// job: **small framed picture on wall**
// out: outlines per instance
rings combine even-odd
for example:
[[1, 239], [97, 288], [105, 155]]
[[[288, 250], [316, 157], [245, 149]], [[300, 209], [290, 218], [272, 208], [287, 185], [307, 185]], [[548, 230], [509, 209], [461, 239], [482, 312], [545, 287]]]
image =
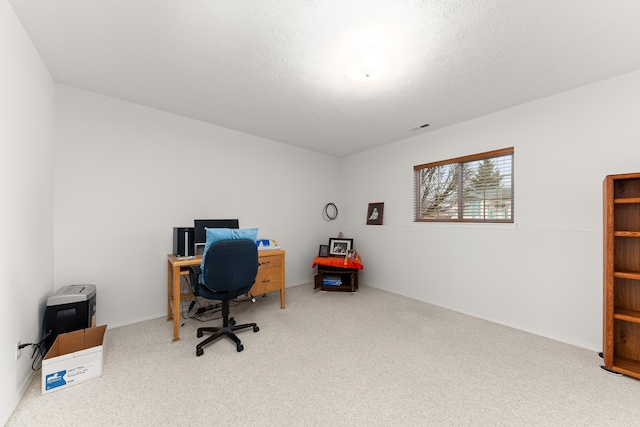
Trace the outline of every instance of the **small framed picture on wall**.
[[376, 203], [369, 203], [368, 208], [366, 225], [382, 225], [384, 207], [384, 203], [380, 202]]

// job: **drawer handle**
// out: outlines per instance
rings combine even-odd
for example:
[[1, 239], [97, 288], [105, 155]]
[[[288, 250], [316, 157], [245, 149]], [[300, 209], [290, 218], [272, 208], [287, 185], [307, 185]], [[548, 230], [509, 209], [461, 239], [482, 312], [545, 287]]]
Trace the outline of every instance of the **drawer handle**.
[[261, 263], [260, 265], [265, 265], [270, 264], [270, 261], [266, 261], [268, 262]]
[[261, 283], [269, 283], [270, 281], [270, 279], [266, 279], [261, 281], [263, 282]]

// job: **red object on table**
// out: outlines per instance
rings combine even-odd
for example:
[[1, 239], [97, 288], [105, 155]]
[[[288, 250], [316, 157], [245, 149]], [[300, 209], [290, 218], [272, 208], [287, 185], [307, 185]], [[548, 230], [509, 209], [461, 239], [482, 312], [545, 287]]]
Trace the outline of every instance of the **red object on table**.
[[322, 257], [316, 256], [313, 262], [312, 267], [313, 268], [317, 266], [315, 265], [319, 265], [335, 267], [349, 269], [357, 269], [362, 270], [364, 267], [360, 260], [347, 259], [344, 257]]

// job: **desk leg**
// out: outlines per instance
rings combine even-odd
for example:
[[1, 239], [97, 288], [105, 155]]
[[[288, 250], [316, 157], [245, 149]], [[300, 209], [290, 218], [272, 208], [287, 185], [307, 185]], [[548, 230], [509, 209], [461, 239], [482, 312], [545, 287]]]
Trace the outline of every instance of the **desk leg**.
[[179, 331], [181, 315], [180, 310], [181, 300], [180, 281], [180, 267], [174, 267], [172, 272], [173, 292], [172, 291], [173, 299], [173, 310], [174, 332], [174, 336], [173, 341], [179, 340]]
[[171, 304], [173, 292], [172, 284], [173, 278], [173, 270], [172, 265], [170, 261], [168, 261], [167, 280], [168, 281], [167, 288], [167, 322], [173, 318], [172, 313], [172, 309]]
[[282, 277], [282, 286], [280, 291], [281, 303], [281, 309], [285, 309], [285, 279], [284, 260], [284, 255], [283, 257]]

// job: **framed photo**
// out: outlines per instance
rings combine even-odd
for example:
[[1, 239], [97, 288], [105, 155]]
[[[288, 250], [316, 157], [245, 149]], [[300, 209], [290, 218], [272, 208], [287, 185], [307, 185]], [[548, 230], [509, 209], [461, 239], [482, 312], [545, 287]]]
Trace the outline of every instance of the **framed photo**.
[[318, 256], [321, 257], [328, 257], [329, 255], [329, 246], [327, 245], [320, 245], [319, 248], [319, 252]]
[[353, 245], [353, 239], [337, 238], [329, 238], [329, 254], [336, 256], [346, 256], [348, 250], [352, 249]]
[[366, 225], [382, 225], [384, 205], [384, 203], [379, 202], [377, 203], [369, 203], [367, 213], [367, 218]]
[[359, 260], [360, 258], [358, 251], [354, 249], [351, 249], [347, 250], [346, 258], [350, 260]]

